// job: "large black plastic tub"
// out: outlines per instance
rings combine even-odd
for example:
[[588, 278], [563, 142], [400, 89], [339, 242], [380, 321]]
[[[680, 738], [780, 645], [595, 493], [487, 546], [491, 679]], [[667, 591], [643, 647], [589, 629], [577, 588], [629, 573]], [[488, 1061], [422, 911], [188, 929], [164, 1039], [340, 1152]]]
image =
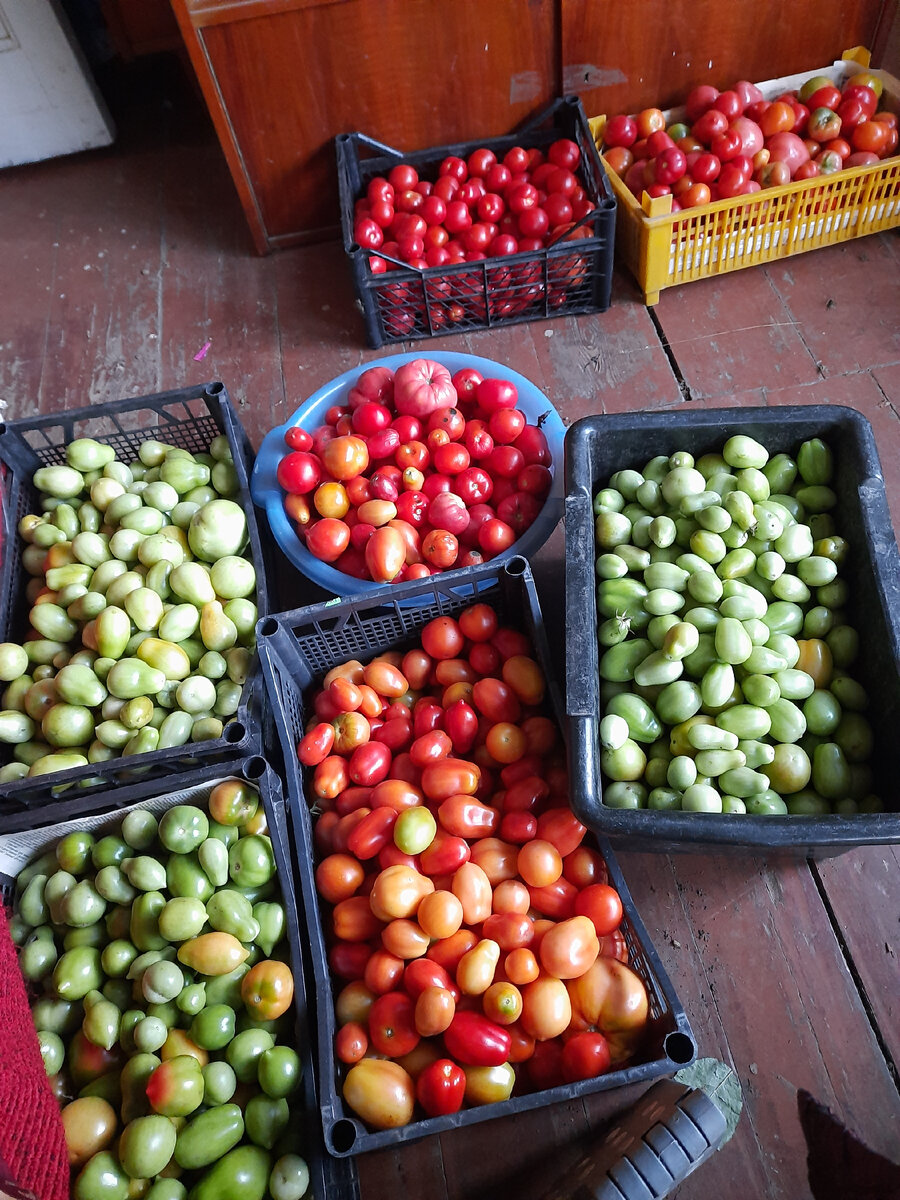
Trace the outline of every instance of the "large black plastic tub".
[[[16, 876], [8, 869], [11, 861], [31, 858], [73, 828], [108, 829], [121, 820], [125, 809], [144, 805], [157, 814], [179, 803], [203, 803], [217, 783], [229, 778], [243, 778], [258, 789], [267, 819], [267, 833], [271, 838], [286, 917], [291, 967], [294, 979], [295, 1047], [304, 1065], [301, 1088], [292, 1101], [310, 1173], [310, 1196], [317, 1200], [357, 1200], [359, 1193], [354, 1163], [331, 1157], [324, 1149], [317, 1111], [314, 1064], [309, 1029], [312, 1017], [308, 1011], [294, 873], [288, 841], [286, 807], [279, 778], [261, 757], [255, 756], [230, 764], [211, 764], [181, 777], [170, 791], [161, 791], [159, 783], [148, 782], [47, 807], [37, 816], [19, 813], [5, 821], [0, 839], [0, 902], [12, 905]], [[36, 851], [23, 856], [21, 836], [32, 839]]]
[[[730, 408], [682, 412], [648, 412], [584, 418], [572, 424], [566, 435], [566, 574], [567, 718], [572, 804], [581, 819], [607, 836], [616, 846], [660, 851], [747, 852], [826, 858], [860, 845], [900, 841], [900, 738], [900, 566], [874, 434], [864, 415], [844, 406], [810, 406], [770, 408]], [[593, 497], [617, 469], [640, 468], [652, 457], [685, 449], [696, 456], [720, 448], [728, 436], [744, 432], [762, 442], [771, 453], [796, 453], [803, 440], [821, 436], [835, 454], [836, 528], [850, 543], [850, 558], [841, 572], [850, 585], [849, 620], [860, 633], [860, 658], [853, 671], [871, 697], [867, 716], [873, 725], [875, 790], [888, 810], [878, 814], [811, 816], [720, 815], [611, 808], [603, 804], [598, 729], [600, 718]]]
[[[247, 553], [256, 570], [256, 602], [260, 615], [268, 611], [265, 558], [249, 490], [248, 474], [254, 452], [222, 382], [210, 382], [192, 387], [0, 424], [0, 461], [7, 466], [7, 492], [0, 512], [2, 551], [0, 563], [0, 642], [21, 640], [28, 630], [27, 575], [21, 563], [22, 542], [17, 533], [18, 522], [27, 512], [40, 512], [40, 497], [31, 480], [37, 467], [65, 462], [65, 445], [76, 437], [88, 437], [115, 447], [118, 458], [135, 458], [139, 445], [148, 438], [157, 438], [192, 452], [205, 452], [215, 436], [227, 436], [240, 486], [238, 501], [246, 514], [249, 538]], [[0, 813], [13, 812], [45, 803], [59, 788], [77, 784], [80, 791], [124, 785], [140, 779], [167, 777], [208, 762], [233, 760], [257, 750], [262, 684], [257, 663], [244, 687], [238, 712], [226, 723], [221, 738], [123, 758], [1, 785]]]
[[[616, 860], [605, 838], [596, 842], [608, 865], [610, 882], [620, 892], [625, 912], [622, 927], [629, 950], [629, 964], [645, 982], [650, 999], [651, 1035], [642, 1058], [630, 1066], [593, 1079], [466, 1110], [453, 1115], [418, 1120], [398, 1129], [372, 1133], [342, 1102], [333, 1046], [336, 1026], [326, 943], [315, 885], [312, 824], [295, 750], [304, 726], [304, 693], [334, 666], [350, 658], [369, 659], [386, 650], [407, 648], [417, 641], [417, 632], [435, 616], [455, 613], [470, 604], [483, 601], [492, 604], [504, 620], [528, 633], [548, 679], [555, 713], [561, 715], [538, 601], [527, 560], [515, 557], [502, 564], [489, 563], [471, 570], [465, 583], [435, 577], [386, 589], [379, 595], [304, 608], [262, 619], [258, 627], [259, 653], [284, 753], [290, 815], [293, 823], [309, 947], [314, 977], [321, 1117], [326, 1145], [332, 1154], [342, 1156], [411, 1141], [427, 1135], [547, 1105], [570, 1098], [671, 1074], [693, 1058], [696, 1048], [689, 1022], [641, 921]], [[416, 593], [416, 607], [405, 607], [402, 600]]]
[[[565, 96], [507, 136], [404, 153], [358, 132], [339, 135], [335, 140], [343, 238], [371, 346], [574, 314], [605, 311], [610, 303], [616, 211], [616, 202], [578, 96]], [[465, 157], [483, 145], [500, 158], [514, 146], [545, 149], [559, 137], [576, 141], [582, 154], [578, 174], [595, 210], [577, 223], [578, 240], [561, 240], [540, 250], [450, 266], [416, 270], [400, 259], [384, 255], [395, 269], [376, 275], [368, 266], [370, 252], [353, 240], [354, 204], [373, 178], [387, 174], [398, 162], [413, 164], [422, 179], [435, 180], [440, 162], [447, 156]]]

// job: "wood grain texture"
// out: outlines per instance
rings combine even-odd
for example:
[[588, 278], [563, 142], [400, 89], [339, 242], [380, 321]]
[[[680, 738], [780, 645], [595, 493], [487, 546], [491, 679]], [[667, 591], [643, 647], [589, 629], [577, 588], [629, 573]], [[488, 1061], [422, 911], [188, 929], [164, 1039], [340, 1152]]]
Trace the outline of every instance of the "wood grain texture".
[[666, 108], [682, 103], [690, 87], [705, 82], [724, 89], [739, 79], [766, 80], [827, 65], [852, 46], [872, 46], [882, 8], [881, 0], [820, 0], [813, 16], [806, 6], [784, 6], [768, 0], [761, 4], [722, 3], [718, 0], [652, 0], [637, 4], [612, 3], [608, 0], [561, 0], [562, 87], [580, 93], [589, 115], [610, 114], [652, 106]]
[[357, 129], [404, 151], [504, 134], [547, 105], [557, 92], [552, 0], [515, 0], [503, 5], [483, 5], [477, 0], [462, 0], [449, 6], [437, 0], [386, 0], [376, 5], [357, 0], [336, 4], [278, 6], [269, 11], [241, 19], [195, 28], [186, 0], [172, 1], [259, 250], [322, 234], [336, 226], [337, 194], [333, 137]]

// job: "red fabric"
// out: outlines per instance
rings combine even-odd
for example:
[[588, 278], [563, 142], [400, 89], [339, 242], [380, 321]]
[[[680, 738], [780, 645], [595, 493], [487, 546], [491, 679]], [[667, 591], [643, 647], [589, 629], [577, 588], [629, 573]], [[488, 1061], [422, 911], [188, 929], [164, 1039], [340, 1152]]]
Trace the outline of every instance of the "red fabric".
[[67, 1200], [69, 1193], [69, 1172], [65, 1142], [58, 1106], [48, 1084], [34, 1029], [23, 979], [20, 972], [4, 909], [0, 903], [0, 1157], [8, 1168], [14, 1182], [34, 1193], [38, 1200]]

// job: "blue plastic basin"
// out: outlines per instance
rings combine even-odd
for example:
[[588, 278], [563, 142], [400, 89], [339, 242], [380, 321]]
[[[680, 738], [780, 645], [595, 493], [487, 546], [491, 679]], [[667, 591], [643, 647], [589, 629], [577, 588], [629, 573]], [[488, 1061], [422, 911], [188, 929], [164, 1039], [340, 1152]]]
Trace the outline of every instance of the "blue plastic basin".
[[[531, 424], [545, 416], [541, 427], [547, 439], [552, 457], [551, 471], [553, 478], [551, 490], [538, 517], [529, 528], [497, 561], [519, 554], [530, 559], [548, 539], [562, 515], [564, 490], [563, 462], [565, 426], [550, 401], [531, 381], [515, 371], [490, 359], [461, 353], [436, 351], [425, 354], [419, 352], [381, 357], [344, 373], [315, 391], [286, 423], [272, 429], [263, 439], [249, 482], [254, 503], [265, 510], [272, 533], [278, 545], [299, 571], [323, 588], [338, 596], [363, 594], [384, 589], [386, 585], [349, 576], [312, 555], [297, 535], [284, 509], [284, 493], [277, 481], [277, 465], [288, 451], [284, 441], [285, 430], [297, 425], [310, 431], [324, 423], [326, 411], [334, 404], [341, 405], [362, 371], [374, 366], [385, 366], [394, 371], [404, 363], [425, 357], [441, 363], [453, 374], [464, 368], [474, 368], [486, 377], [500, 377], [512, 381], [518, 389], [518, 407]], [[456, 571], [447, 571], [445, 575], [465, 574], [466, 567]]]

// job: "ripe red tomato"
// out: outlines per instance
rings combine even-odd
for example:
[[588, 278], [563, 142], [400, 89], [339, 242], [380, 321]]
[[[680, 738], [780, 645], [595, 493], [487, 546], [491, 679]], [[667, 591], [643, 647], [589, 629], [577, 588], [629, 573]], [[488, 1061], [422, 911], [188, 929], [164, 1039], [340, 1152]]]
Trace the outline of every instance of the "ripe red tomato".
[[469, 175], [482, 176], [486, 174], [490, 168], [494, 166], [497, 162], [496, 155], [490, 150], [486, 148], [479, 148], [472, 152], [467, 159], [467, 166]]
[[428, 563], [443, 570], [448, 569], [454, 565], [457, 559], [459, 550], [459, 543], [455, 535], [444, 529], [432, 529], [424, 537], [421, 544], [421, 553]]
[[380, 1053], [397, 1059], [414, 1050], [420, 1039], [414, 1024], [414, 1003], [410, 996], [404, 992], [395, 991], [379, 996], [370, 1007], [368, 1018], [369, 1035], [372, 1045]]
[[416, 1098], [428, 1116], [441, 1116], [455, 1113], [461, 1108], [465, 1096], [466, 1080], [465, 1071], [456, 1063], [446, 1058], [434, 1061], [423, 1070], [416, 1081]]
[[562, 1076], [568, 1082], [594, 1078], [609, 1070], [611, 1063], [611, 1054], [609, 1044], [603, 1034], [598, 1032], [582, 1031], [574, 1034], [564, 1042], [562, 1056]]
[[321, 480], [322, 470], [319, 460], [316, 455], [304, 450], [297, 450], [280, 460], [277, 470], [277, 478], [281, 487], [290, 494], [305, 494], [315, 489]]
[[489, 558], [493, 558], [509, 549], [516, 540], [516, 535], [513, 529], [503, 521], [496, 518], [490, 518], [481, 525], [478, 531], [478, 544], [483, 553]]
[[323, 518], [309, 525], [306, 535], [306, 546], [313, 555], [322, 561], [330, 563], [335, 562], [346, 550], [350, 541], [350, 529], [343, 520], [327, 517]]

